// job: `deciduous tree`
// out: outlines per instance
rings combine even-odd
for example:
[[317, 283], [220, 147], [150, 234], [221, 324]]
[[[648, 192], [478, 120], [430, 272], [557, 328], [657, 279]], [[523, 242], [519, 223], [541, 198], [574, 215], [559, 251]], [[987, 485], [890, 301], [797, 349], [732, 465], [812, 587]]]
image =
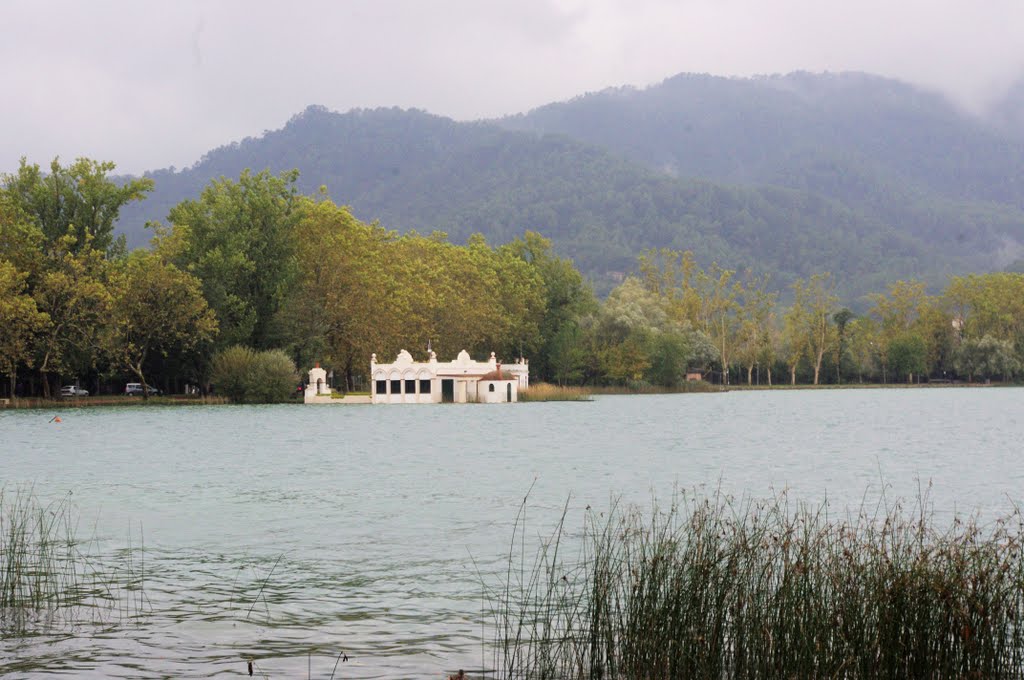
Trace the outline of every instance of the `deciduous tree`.
[[927, 347], [923, 338], [915, 333], [908, 332], [892, 339], [888, 345], [888, 354], [887, 358], [889, 366], [894, 373], [907, 376], [908, 383], [913, 383], [915, 374], [919, 374], [926, 370]]
[[116, 167], [113, 162], [102, 162], [81, 158], [67, 166], [62, 166], [57, 158], [53, 160], [47, 173], [22, 158], [17, 172], [3, 177], [2, 183], [16, 205], [43, 233], [48, 240], [56, 241], [69, 234], [74, 238], [71, 249], [76, 252], [87, 246], [105, 252], [114, 244], [113, 229], [123, 206], [130, 202], [143, 199], [154, 186], [150, 178], [137, 178], [118, 183], [109, 177]]
[[734, 279], [735, 272], [713, 263], [709, 270], [697, 272], [697, 284], [701, 305], [699, 316], [701, 324], [700, 328], [711, 340], [718, 351], [723, 374], [723, 383], [728, 384], [729, 367], [740, 322], [738, 313], [739, 305], [737, 301], [743, 293], [742, 285]]
[[201, 343], [212, 341], [217, 331], [217, 320], [202, 294], [202, 288], [198, 279], [165, 261], [156, 253], [137, 251], [111, 274], [112, 303], [106, 331], [105, 346], [114, 364], [136, 376], [142, 384], [144, 397], [149, 397], [145, 371], [147, 360], [155, 354], [166, 356], [172, 351], [187, 352]]
[[980, 338], [968, 338], [961, 343], [954, 356], [954, 365], [960, 374], [967, 375], [969, 380], [973, 380], [976, 376], [989, 378], [1000, 376], [1008, 378], [1020, 371], [1021, 364], [1016, 355], [1013, 345], [1008, 340], [1001, 340], [990, 335], [986, 335]]
[[38, 369], [42, 376], [44, 397], [50, 397], [50, 375], [94, 368], [101, 351], [100, 336], [110, 307], [110, 296], [104, 281], [107, 263], [101, 252], [89, 247], [92, 237], [87, 233], [81, 244], [70, 234], [51, 244], [46, 270], [40, 275], [34, 294], [39, 309], [47, 314], [49, 320], [41, 329], [37, 339]]
[[27, 274], [18, 271], [12, 263], [0, 258], [0, 369], [9, 379], [11, 397], [15, 396], [16, 379], [18, 366], [22, 364], [31, 365], [33, 354], [33, 340], [35, 335], [48, 321], [46, 314], [39, 311], [34, 300], [26, 291]]
[[798, 318], [805, 337], [804, 345], [813, 363], [815, 385], [819, 384], [821, 366], [824, 355], [832, 345], [834, 338], [834, 328], [831, 322], [831, 316], [838, 301], [834, 288], [834, 283], [830, 273], [812, 275], [808, 280], [797, 279], [793, 285], [795, 296], [795, 306], [801, 310]]
[[239, 344], [265, 349], [276, 346], [282, 339], [276, 323], [281, 305], [293, 284], [297, 263], [294, 251], [297, 242], [294, 229], [301, 216], [299, 207], [308, 204], [301, 200], [295, 187], [299, 172], [292, 171], [276, 176], [267, 171], [255, 173], [245, 170], [237, 181], [224, 178], [210, 182], [197, 200], [182, 201], [169, 212], [170, 232], [163, 230], [160, 251], [182, 270], [197, 276], [202, 282], [204, 295], [215, 313], [221, 330], [218, 343], [223, 347]]

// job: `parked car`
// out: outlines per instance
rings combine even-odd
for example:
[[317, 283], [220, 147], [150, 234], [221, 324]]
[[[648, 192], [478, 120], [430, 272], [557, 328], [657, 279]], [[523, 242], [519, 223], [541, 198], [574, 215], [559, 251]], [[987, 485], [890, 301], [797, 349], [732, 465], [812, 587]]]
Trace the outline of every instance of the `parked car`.
[[[125, 387], [125, 395], [130, 396], [143, 396], [143, 387], [141, 383], [127, 383]], [[158, 388], [151, 386], [147, 386], [146, 390], [150, 396], [155, 396], [161, 393]]]
[[73, 385], [68, 385], [61, 388], [61, 396], [68, 397], [84, 397], [89, 396], [89, 392], [86, 390]]

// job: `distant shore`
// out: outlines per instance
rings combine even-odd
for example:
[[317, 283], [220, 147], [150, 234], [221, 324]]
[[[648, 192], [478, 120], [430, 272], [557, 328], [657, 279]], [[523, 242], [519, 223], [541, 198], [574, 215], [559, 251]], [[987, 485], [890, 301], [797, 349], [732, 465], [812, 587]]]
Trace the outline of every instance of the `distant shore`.
[[760, 385], [734, 384], [722, 386], [725, 391], [740, 390], [799, 390], [842, 389], [873, 389], [966, 388], [1008, 387], [1020, 386], [1022, 383], [1009, 382], [948, 382], [896, 383], [859, 383], [855, 382], [839, 384], [824, 384], [820, 385], [804, 384], [793, 385], [789, 384]]
[[139, 405], [181, 406], [186, 405], [215, 405], [228, 403], [227, 397], [217, 396], [187, 396], [183, 395], [161, 396], [153, 396], [146, 400], [139, 396], [113, 395], [98, 395], [100, 396], [54, 398], [47, 399], [39, 397], [7, 398], [0, 399], [0, 408], [25, 409], [105, 407]]
[[[543, 383], [537, 385], [536, 391], [542, 393], [533, 398], [523, 398], [528, 391], [522, 392], [521, 401], [585, 401], [595, 396], [709, 393], [719, 393], [735, 391], [835, 390], [858, 389], [918, 389], [1014, 387], [1022, 384], [1010, 382], [943, 382], [903, 383], [852, 383], [815, 385], [807, 384], [759, 384], [749, 385], [745, 383], [724, 385], [701, 381], [688, 383], [674, 388], [655, 386], [574, 386], [561, 388]], [[191, 396], [179, 395], [157, 396], [144, 400], [141, 396], [101, 395], [100, 396], [57, 398], [26, 397], [17, 399], [5, 398], [0, 399], [0, 408], [19, 409], [46, 409], [150, 405], [157, 406], [221, 405], [232, 403], [226, 396]], [[296, 400], [281, 403], [303, 403]]]

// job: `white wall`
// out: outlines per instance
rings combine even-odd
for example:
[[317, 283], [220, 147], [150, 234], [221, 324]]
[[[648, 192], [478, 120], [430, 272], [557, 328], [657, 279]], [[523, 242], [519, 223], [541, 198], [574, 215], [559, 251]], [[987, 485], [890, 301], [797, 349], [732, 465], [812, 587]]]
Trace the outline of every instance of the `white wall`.
[[[393, 363], [378, 363], [375, 354], [371, 358], [371, 403], [442, 403], [442, 379], [454, 379], [453, 401], [457, 403], [469, 403], [481, 401], [488, 403], [504, 403], [508, 400], [504, 385], [509, 381], [495, 381], [495, 393], [483, 394], [478, 378], [496, 369], [497, 361], [493, 353], [488, 361], [474, 361], [464, 349], [453, 362], [438, 362], [432, 351], [428, 362], [416, 362], [407, 351], [401, 350]], [[520, 363], [502, 365], [502, 370], [514, 374], [512, 401], [516, 401], [519, 389], [528, 386], [528, 364], [524, 361]], [[419, 394], [420, 380], [431, 380], [431, 393]], [[406, 380], [416, 380], [413, 391], [406, 393]], [[377, 381], [384, 381], [383, 389], [378, 392]], [[392, 381], [400, 381], [396, 390], [392, 391]]]
[[[518, 401], [518, 381], [514, 379], [510, 380], [481, 381], [478, 383], [479, 387], [479, 401], [482, 403], [508, 403], [507, 385], [512, 385], [512, 402]], [[493, 385], [494, 391], [489, 390]]]

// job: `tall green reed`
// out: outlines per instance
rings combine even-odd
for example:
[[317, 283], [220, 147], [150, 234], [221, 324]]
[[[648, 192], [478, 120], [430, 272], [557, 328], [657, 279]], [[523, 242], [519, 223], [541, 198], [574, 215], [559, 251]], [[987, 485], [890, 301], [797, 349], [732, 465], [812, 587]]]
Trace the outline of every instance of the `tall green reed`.
[[15, 635], [30, 631], [35, 626], [78, 622], [86, 620], [106, 622], [143, 615], [149, 605], [145, 595], [144, 551], [130, 545], [119, 552], [116, 560], [100, 561], [90, 551], [90, 544], [77, 538], [78, 518], [69, 496], [45, 504], [30, 490], [0, 488], [0, 634]]
[[[953, 519], [945, 526], [936, 522], [926, 495], [908, 509], [900, 503], [833, 515], [828, 504], [793, 503], [786, 494], [763, 501], [739, 500], [721, 494], [701, 495], [678, 494], [667, 509], [654, 504], [649, 514], [614, 503], [607, 513], [588, 512], [571, 560], [565, 559], [565, 513], [552, 537], [542, 542], [532, 562], [511, 553], [505, 583], [490, 594], [495, 625], [495, 663], [502, 678], [736, 678], [1024, 678], [1024, 523], [1018, 511], [984, 525], [977, 516]], [[516, 525], [520, 543], [526, 517], [522, 513]]]

